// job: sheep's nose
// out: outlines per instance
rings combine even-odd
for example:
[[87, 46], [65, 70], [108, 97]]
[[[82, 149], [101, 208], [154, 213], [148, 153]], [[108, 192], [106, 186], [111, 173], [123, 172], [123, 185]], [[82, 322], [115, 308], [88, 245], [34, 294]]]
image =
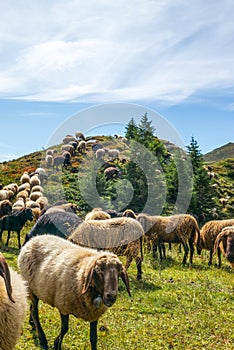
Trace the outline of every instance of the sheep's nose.
[[108, 292], [104, 294], [104, 296], [103, 301], [105, 305], [109, 307], [113, 305], [117, 298], [117, 292], [113, 291], [112, 292]]

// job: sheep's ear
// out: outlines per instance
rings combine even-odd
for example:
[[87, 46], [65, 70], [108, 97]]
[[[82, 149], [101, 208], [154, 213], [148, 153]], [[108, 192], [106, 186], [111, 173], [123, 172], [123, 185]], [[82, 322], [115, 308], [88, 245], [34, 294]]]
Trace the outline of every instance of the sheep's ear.
[[123, 266], [120, 276], [126, 287], [127, 291], [129, 295], [130, 297], [131, 295], [129, 281], [129, 280], [126, 269]]
[[87, 276], [82, 290], [82, 294], [85, 294], [88, 290], [88, 289], [90, 286], [93, 279], [94, 271], [94, 265], [90, 270]]
[[224, 238], [224, 236], [220, 234], [216, 237], [216, 238], [213, 251], [213, 256], [215, 254], [221, 242]]
[[7, 293], [10, 300], [14, 303], [16, 303], [15, 302], [12, 297], [12, 290], [10, 274], [9, 268], [5, 259], [3, 255], [1, 253], [0, 255], [0, 275], [4, 280], [6, 288]]

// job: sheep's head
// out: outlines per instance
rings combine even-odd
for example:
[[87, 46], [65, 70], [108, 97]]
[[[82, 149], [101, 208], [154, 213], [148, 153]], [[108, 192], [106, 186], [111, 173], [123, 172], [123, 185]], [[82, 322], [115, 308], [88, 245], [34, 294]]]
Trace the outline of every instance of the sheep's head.
[[233, 268], [234, 268], [234, 227], [226, 227], [217, 236], [215, 241], [213, 254], [215, 254], [217, 250], [221, 243], [222, 243], [223, 247], [223, 249], [226, 259], [229, 261]]
[[86, 293], [90, 287], [94, 289], [96, 293], [96, 295], [101, 297], [105, 306], [109, 307], [112, 306], [116, 300], [118, 291], [118, 281], [119, 277], [121, 277], [125, 285], [129, 295], [131, 296], [128, 277], [127, 273], [125, 269], [120, 261], [117, 256], [113, 255], [107, 255], [100, 258], [96, 260], [88, 275], [83, 289], [82, 294]]
[[9, 268], [5, 259], [3, 255], [0, 252], [0, 275], [3, 279], [6, 287], [7, 294], [10, 300], [14, 303], [16, 303], [15, 302], [12, 297], [12, 289], [11, 284], [10, 273]]

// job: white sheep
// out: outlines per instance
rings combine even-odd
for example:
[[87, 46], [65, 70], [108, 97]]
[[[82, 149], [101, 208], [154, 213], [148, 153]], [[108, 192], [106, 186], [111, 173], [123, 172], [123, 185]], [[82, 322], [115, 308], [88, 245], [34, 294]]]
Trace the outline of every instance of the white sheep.
[[36, 175], [33, 175], [30, 179], [30, 187], [33, 188], [34, 186], [41, 185], [41, 182], [38, 175], [34, 174]]
[[15, 195], [17, 194], [18, 190], [18, 185], [15, 183], [11, 183], [3, 187], [3, 191], [4, 189], [7, 190], [11, 190], [14, 194]]
[[22, 184], [26, 183], [30, 183], [30, 177], [28, 173], [29, 172], [24, 172], [22, 176], [20, 178], [20, 183]]
[[45, 158], [45, 160], [47, 167], [52, 167], [54, 162], [54, 160], [53, 155], [49, 154], [47, 154]]
[[77, 150], [78, 148], [78, 152], [81, 152], [79, 153], [84, 154], [86, 152], [87, 144], [84, 140], [81, 140], [78, 145]]
[[31, 308], [31, 319], [39, 333], [40, 344], [44, 349], [48, 347], [46, 337], [39, 322], [38, 313], [38, 303], [39, 299], [48, 304], [55, 307], [59, 310], [61, 318], [61, 330], [59, 335], [55, 340], [54, 345], [54, 349], [60, 350], [64, 336], [68, 330], [69, 315], [71, 314], [90, 323], [90, 338], [92, 350], [96, 350], [97, 338], [97, 326], [98, 320], [103, 313], [116, 302], [118, 287], [118, 278], [121, 277], [130, 296], [129, 280], [126, 271], [117, 256], [109, 252], [99, 252], [95, 250], [78, 246], [62, 238], [51, 235], [44, 235], [31, 238], [22, 248], [18, 258], [18, 265], [23, 276], [28, 283], [32, 301]]
[[14, 349], [17, 341], [20, 336], [21, 332], [22, 325], [26, 315], [27, 307], [27, 289], [25, 284], [21, 276], [8, 266], [4, 256], [0, 253], [0, 296], [0, 350], [10, 350]]
[[2, 189], [1, 191], [0, 189], [0, 201], [4, 200], [11, 199], [14, 195], [13, 191], [9, 190]]
[[36, 192], [32, 192], [29, 197], [32, 201], [35, 201], [39, 198], [43, 196], [43, 194], [39, 191], [34, 191]]

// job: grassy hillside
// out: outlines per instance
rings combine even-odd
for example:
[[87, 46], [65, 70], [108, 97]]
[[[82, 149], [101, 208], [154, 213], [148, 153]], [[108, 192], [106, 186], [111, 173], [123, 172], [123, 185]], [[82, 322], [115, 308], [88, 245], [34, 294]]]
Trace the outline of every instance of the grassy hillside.
[[234, 158], [234, 143], [230, 142], [229, 143], [225, 145], [215, 149], [208, 153], [204, 155], [204, 160], [207, 162], [216, 162], [224, 160], [230, 158]]
[[[167, 250], [167, 259], [160, 263], [159, 259], [153, 259], [144, 246], [143, 281], [136, 281], [136, 267], [133, 261], [128, 271], [132, 295], [131, 299], [127, 294], [123, 285], [120, 281], [119, 294], [116, 303], [101, 317], [98, 327], [98, 349], [129, 350], [163, 350], [167, 349], [182, 350], [229, 350], [233, 348], [234, 338], [232, 327], [234, 308], [234, 271], [223, 257], [220, 270], [215, 266], [208, 266], [209, 251], [202, 251], [202, 256], [194, 255], [194, 266], [181, 266], [183, 254], [179, 252], [177, 245], [173, 245], [172, 250]], [[67, 200], [78, 203], [81, 209], [80, 213], [84, 215], [87, 207], [82, 199], [77, 197], [77, 174], [84, 165], [82, 155], [75, 155], [71, 167], [64, 171], [48, 169], [49, 179], [46, 184], [45, 189], [53, 201], [65, 195]], [[18, 182], [23, 171], [33, 172], [38, 166], [45, 166], [44, 159], [45, 151], [30, 154], [13, 161], [0, 163], [0, 183], [5, 185], [11, 182]], [[230, 196], [229, 202], [223, 209], [226, 215], [233, 216], [233, 196], [234, 158], [210, 164], [215, 175], [214, 182], [218, 184], [213, 188], [222, 196]], [[88, 324], [71, 316], [69, 332], [64, 339], [63, 350], [79, 349], [84, 350], [90, 348], [89, 341], [89, 328]], [[53, 342], [59, 331], [60, 323], [59, 314], [57, 310], [40, 302], [39, 312], [41, 321], [49, 342], [49, 349], [53, 350]], [[27, 316], [23, 328], [22, 334], [15, 349], [22, 350], [29, 350], [40, 349], [37, 334], [30, 329]], [[18, 254], [16, 234], [12, 233], [9, 249], [5, 247], [6, 231], [3, 235], [3, 242], [0, 247], [10, 266], [17, 269], [17, 258]], [[117, 141], [102, 137], [98, 139], [121, 149], [123, 145]], [[23, 238], [30, 229], [34, 222], [26, 224], [21, 234]], [[91, 154], [91, 144], [87, 154]], [[215, 264], [218, 258], [214, 257]]]

